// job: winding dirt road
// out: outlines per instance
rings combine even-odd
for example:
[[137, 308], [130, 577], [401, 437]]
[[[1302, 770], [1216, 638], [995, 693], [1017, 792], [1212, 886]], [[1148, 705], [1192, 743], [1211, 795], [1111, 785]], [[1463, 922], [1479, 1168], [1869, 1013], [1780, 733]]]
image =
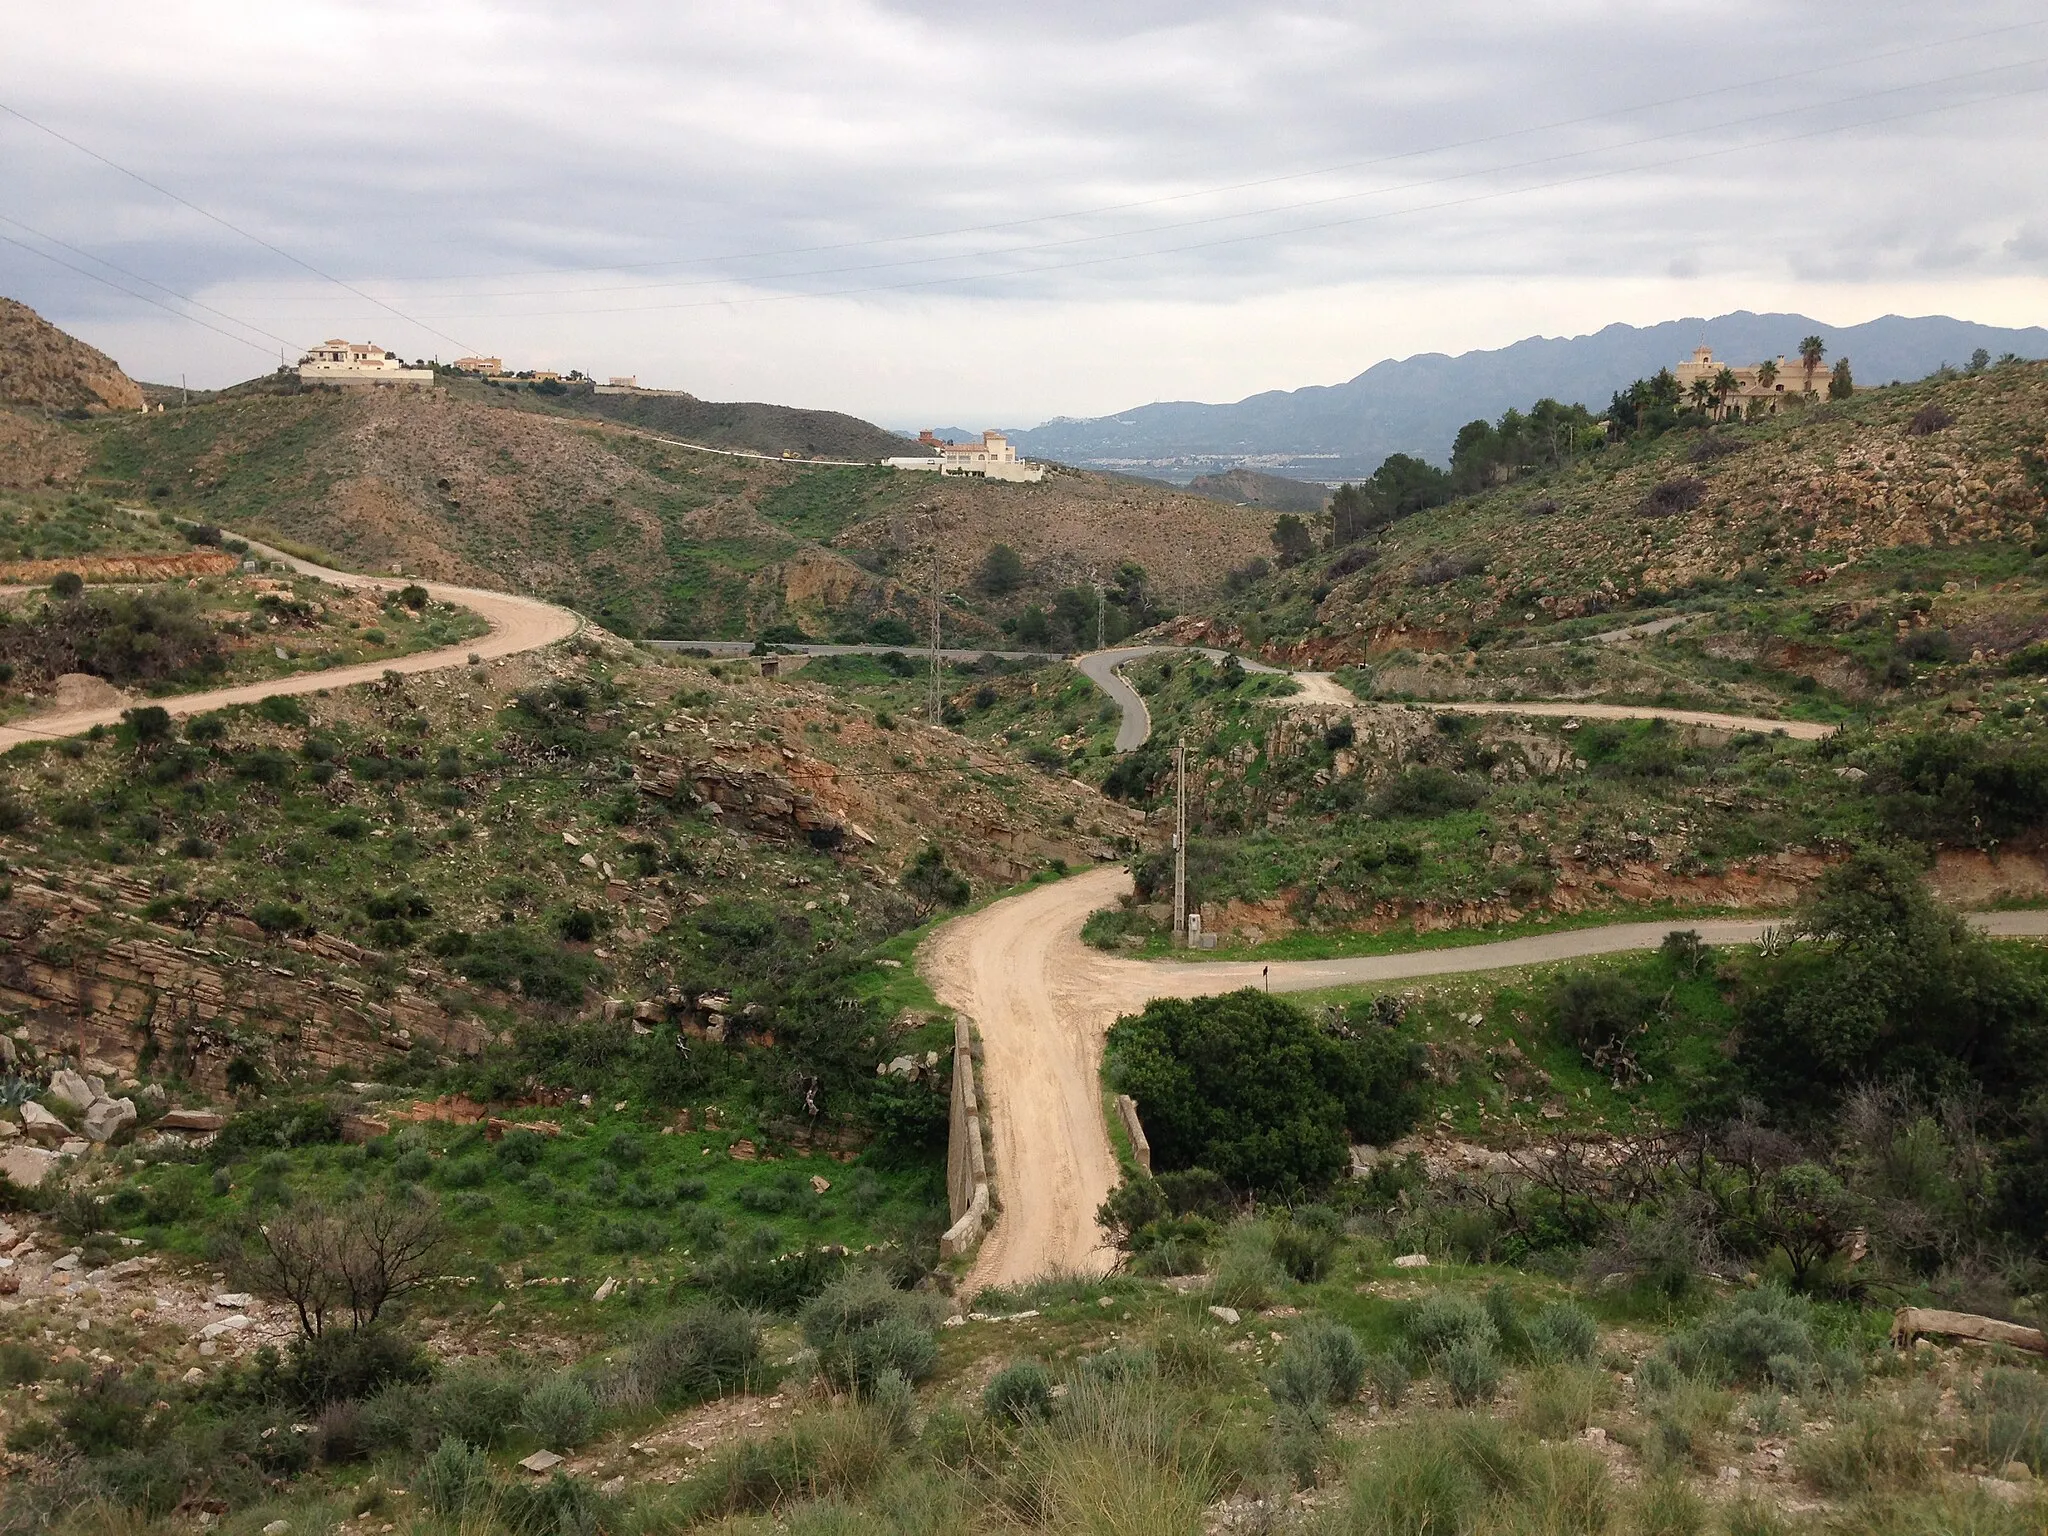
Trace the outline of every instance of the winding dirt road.
[[[1100, 1064], [1106, 1028], [1121, 1014], [1136, 1011], [1152, 998], [1206, 996], [1266, 982], [1279, 992], [1489, 970], [1656, 947], [1675, 925], [1693, 929], [1714, 945], [1754, 943], [1771, 923], [1756, 918], [1639, 922], [1556, 932], [1491, 943], [1387, 955], [1291, 962], [1147, 962], [1106, 954], [1083, 944], [1078, 933], [1088, 914], [1110, 905], [1131, 888], [1130, 875], [1122, 867], [1105, 867], [1017, 895], [940, 927], [921, 948], [916, 963], [941, 1000], [975, 1022], [985, 1051], [981, 1099], [988, 1107], [1001, 1212], [979, 1255], [967, 1287], [1018, 1284], [1052, 1271], [1100, 1273], [1112, 1260], [1093, 1217], [1119, 1177], [1106, 1129]], [[1972, 920], [1993, 937], [2048, 937], [2048, 910], [1980, 914]]]
[[[432, 582], [419, 582], [434, 599], [472, 609], [491, 625], [487, 634], [456, 645], [384, 661], [365, 663], [187, 694], [133, 701], [159, 705], [175, 716], [185, 716], [278, 695], [295, 695], [377, 681], [389, 670], [410, 675], [464, 664], [472, 654], [486, 660], [531, 650], [570, 637], [583, 626], [576, 614], [534, 598]], [[60, 738], [118, 722], [128, 704], [28, 717], [0, 727], [0, 753], [28, 741]], [[286, 564], [296, 571], [346, 588], [395, 590], [411, 583], [410, 577], [385, 578], [331, 570], [252, 541], [249, 546], [263, 557]]]
[[[1781, 733], [1793, 739], [1818, 740], [1834, 732], [1834, 726], [1812, 722], [1672, 708], [1563, 701], [1497, 702], [1420, 701], [1414, 706], [1434, 713], [1497, 714], [1606, 720], [1663, 720], [1674, 723], [1735, 732]], [[1215, 662], [1226, 653], [1212, 648], [1139, 645], [1094, 652], [1074, 659], [1074, 665], [1100, 687], [1122, 714], [1113, 749], [1118, 753], [1131, 752], [1149, 740], [1152, 724], [1144, 700], [1120, 672], [1123, 665], [1151, 654], [1168, 651], [1193, 650]], [[1305, 671], [1285, 673], [1299, 685], [1300, 692], [1273, 702], [1284, 707], [1361, 708], [1361, 702], [1330, 673]], [[1589, 638], [1604, 641], [1656, 633], [1687, 620], [1681, 616]], [[1280, 673], [1283, 669], [1240, 657], [1247, 672]], [[1399, 708], [1399, 701], [1388, 701], [1376, 707]]]

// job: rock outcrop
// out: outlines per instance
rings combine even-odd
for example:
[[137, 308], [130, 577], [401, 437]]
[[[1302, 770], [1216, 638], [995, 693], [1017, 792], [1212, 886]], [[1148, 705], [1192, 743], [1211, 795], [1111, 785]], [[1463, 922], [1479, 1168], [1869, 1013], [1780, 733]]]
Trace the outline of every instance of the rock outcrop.
[[141, 390], [112, 359], [48, 323], [27, 306], [0, 297], [0, 404], [58, 412], [79, 411], [142, 410], [145, 402]]

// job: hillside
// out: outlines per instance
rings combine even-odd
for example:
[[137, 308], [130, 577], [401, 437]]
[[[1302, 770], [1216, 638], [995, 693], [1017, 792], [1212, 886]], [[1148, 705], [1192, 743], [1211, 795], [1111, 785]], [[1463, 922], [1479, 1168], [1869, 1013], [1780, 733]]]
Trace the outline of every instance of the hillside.
[[1918, 379], [1945, 363], [1961, 367], [1978, 347], [1993, 355], [2048, 356], [2048, 329], [2008, 330], [1938, 317], [1888, 317], [1841, 328], [1802, 315], [1737, 312], [1709, 319], [1686, 318], [1647, 327], [1611, 325], [1588, 337], [1527, 339], [1501, 349], [1383, 361], [1343, 384], [1262, 393], [1231, 404], [1157, 403], [1086, 421], [1062, 420], [1010, 434], [1023, 454], [1080, 465], [1134, 470], [1173, 478], [1245, 464], [1305, 479], [1327, 481], [1368, 476], [1389, 453], [1404, 452], [1442, 463], [1460, 425], [1547, 397], [1602, 410], [1613, 391], [1676, 363], [1702, 343], [1739, 364], [1796, 352], [1801, 337], [1818, 332], [1828, 340], [1831, 358], [1848, 356], [1865, 383]]
[[1323, 485], [1283, 476], [1239, 468], [1196, 476], [1185, 486], [1188, 492], [1242, 505], [1257, 506], [1276, 512], [1321, 513], [1328, 503], [1329, 493]]
[[[2032, 556], [2048, 486], [2040, 424], [2048, 407], [2048, 366], [2028, 362], [1934, 383], [1875, 390], [1765, 422], [1685, 431], [1592, 453], [1568, 469], [1537, 474], [1396, 522], [1382, 536], [1280, 573], [1226, 612], [1277, 652], [1342, 665], [1397, 651], [1498, 650], [1550, 639], [1564, 640], [1672, 610], [1725, 612], [1729, 621], [1768, 628], [1778, 607], [1810, 615], [1881, 588], [1911, 589], [1916, 568], [1958, 567], [1934, 585], [1935, 619], [1954, 625], [1958, 644], [2004, 654], [2048, 631]], [[1859, 608], [1823, 621], [1869, 636]], [[1976, 596], [1989, 579], [1999, 582], [1995, 602]]]
[[49, 324], [27, 306], [0, 297], [0, 405], [57, 413], [142, 410], [143, 393], [112, 359]]
[[560, 401], [564, 409], [709, 446], [778, 455], [787, 452], [809, 457], [870, 462], [889, 456], [922, 453], [917, 446], [884, 429], [843, 413], [749, 402], [708, 402], [686, 394], [603, 395], [574, 389]]
[[[1097, 476], [1061, 472], [1036, 485], [987, 484], [868, 468], [829, 469], [692, 452], [631, 427], [590, 421], [474, 385], [439, 395], [261, 391], [83, 427], [105, 488], [187, 511], [191, 516], [322, 550], [349, 564], [537, 592], [583, 610], [621, 634], [678, 637], [750, 635], [771, 624], [793, 624], [812, 634], [860, 634], [882, 618], [914, 623], [928, 590], [927, 567], [913, 556], [936, 525], [952, 622], [962, 643], [993, 642], [1021, 614], [1100, 572], [1106, 581], [1127, 561], [1142, 567], [1153, 602], [1188, 608], [1212, 597], [1225, 570], [1266, 548], [1271, 514]], [[990, 547], [1002, 541], [1023, 556], [1022, 581], [999, 595], [983, 592], [974, 574]]]

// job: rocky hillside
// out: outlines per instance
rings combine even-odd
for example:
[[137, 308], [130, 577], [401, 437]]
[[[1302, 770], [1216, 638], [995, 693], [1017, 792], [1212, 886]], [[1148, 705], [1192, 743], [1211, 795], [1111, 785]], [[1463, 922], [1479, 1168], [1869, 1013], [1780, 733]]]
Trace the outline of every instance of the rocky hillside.
[[140, 411], [144, 402], [140, 389], [111, 358], [54, 327], [28, 307], [0, 297], [0, 404], [51, 412]]
[[1254, 589], [1228, 616], [1282, 651], [1339, 665], [1394, 651], [1519, 645], [1669, 612], [1792, 599], [1808, 609], [1917, 551], [2018, 547], [2018, 567], [2001, 570], [2002, 651], [2037, 638], [2040, 583], [2027, 567], [2048, 492], [2042, 423], [2048, 416], [2048, 365], [2017, 362], [1974, 376], [1871, 391], [1764, 423], [1671, 433], [1647, 443], [1612, 446], [1564, 470], [1526, 478], [1397, 522], [1380, 537], [1309, 561]]
[[921, 454], [917, 445], [861, 419], [843, 413], [752, 402], [708, 402], [686, 393], [605, 395], [575, 389], [561, 403], [580, 414], [640, 427], [707, 446], [773, 454], [792, 453], [807, 457], [872, 461], [890, 456]]
[[[968, 644], [999, 640], [1002, 621], [1098, 574], [1107, 582], [1127, 560], [1143, 568], [1153, 598], [1186, 609], [1213, 600], [1227, 568], [1269, 548], [1270, 513], [1087, 474], [1059, 471], [1038, 484], [988, 484], [869, 468], [829, 468], [693, 452], [631, 427], [583, 421], [493, 390], [455, 388], [446, 394], [254, 393], [81, 427], [107, 488], [240, 530], [316, 548], [354, 565], [535, 591], [580, 608], [622, 634], [678, 637], [747, 635], [781, 622], [821, 635], [860, 633], [882, 618], [915, 623], [930, 580], [917, 552], [937, 530], [954, 631]], [[1008, 543], [1023, 557], [1022, 580], [998, 595], [984, 590], [975, 573], [993, 544]]]

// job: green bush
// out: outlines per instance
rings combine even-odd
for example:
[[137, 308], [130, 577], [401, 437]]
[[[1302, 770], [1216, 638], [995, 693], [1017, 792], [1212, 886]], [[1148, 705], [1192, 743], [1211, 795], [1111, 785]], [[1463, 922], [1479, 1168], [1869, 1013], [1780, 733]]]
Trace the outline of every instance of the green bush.
[[1555, 1362], [1585, 1362], [1591, 1360], [1597, 1343], [1597, 1325], [1590, 1314], [1573, 1302], [1554, 1302], [1545, 1305], [1528, 1324], [1527, 1330], [1530, 1342], [1538, 1358]]
[[1471, 1298], [1456, 1292], [1436, 1291], [1416, 1302], [1406, 1321], [1406, 1332], [1414, 1346], [1431, 1357], [1444, 1355], [1456, 1344], [1470, 1342], [1491, 1350], [1498, 1341], [1497, 1329], [1486, 1310]]
[[1019, 1423], [1050, 1417], [1053, 1405], [1052, 1378], [1042, 1365], [1034, 1361], [1018, 1361], [1005, 1366], [991, 1378], [982, 1395], [982, 1408], [991, 1417], [1004, 1422]]
[[571, 1376], [558, 1375], [546, 1379], [527, 1392], [521, 1407], [520, 1420], [543, 1446], [559, 1451], [573, 1449], [588, 1440], [596, 1428], [598, 1408], [591, 1390], [583, 1381]]
[[1799, 1386], [1817, 1356], [1810, 1304], [1775, 1288], [1765, 1287], [1739, 1295], [1720, 1308], [1667, 1337], [1662, 1355], [1680, 1372], [1725, 1386], [1753, 1386], [1769, 1378], [1787, 1386], [1784, 1376], [1797, 1374]]
[[656, 1324], [632, 1349], [626, 1360], [635, 1393], [654, 1406], [670, 1410], [743, 1384], [760, 1368], [761, 1342], [759, 1327], [747, 1313], [728, 1307], [697, 1307]]
[[1502, 1376], [1499, 1359], [1490, 1343], [1466, 1336], [1451, 1344], [1441, 1356], [1441, 1370], [1454, 1402], [1462, 1407], [1492, 1400], [1498, 1390]]
[[483, 1364], [466, 1364], [449, 1371], [431, 1390], [431, 1415], [440, 1431], [469, 1445], [488, 1449], [504, 1443], [519, 1420], [526, 1387], [522, 1378]]
[[445, 1437], [421, 1466], [413, 1481], [423, 1503], [433, 1512], [449, 1520], [462, 1521], [485, 1508], [493, 1497], [493, 1479], [488, 1455], [453, 1435]]
[[1272, 1240], [1273, 1258], [1295, 1281], [1306, 1284], [1322, 1280], [1338, 1248], [1338, 1234], [1326, 1226], [1311, 1226], [1288, 1222], [1275, 1229]]
[[312, 1338], [299, 1338], [288, 1348], [280, 1381], [288, 1398], [305, 1411], [316, 1411], [331, 1403], [366, 1399], [392, 1383], [423, 1384], [431, 1379], [432, 1363], [418, 1345], [391, 1329], [375, 1326], [357, 1329], [331, 1328]]
[[1282, 1349], [1266, 1385], [1277, 1404], [1307, 1412], [1324, 1405], [1342, 1405], [1355, 1399], [1364, 1381], [1368, 1357], [1353, 1330], [1325, 1319], [1312, 1319], [1296, 1328]]
[[1976, 1457], [1995, 1471], [2013, 1460], [2021, 1461], [2038, 1474], [2048, 1473], [2048, 1378], [2032, 1370], [1998, 1366], [1987, 1369], [1971, 1399], [1970, 1443]]
[[897, 1289], [882, 1274], [864, 1269], [849, 1271], [832, 1282], [802, 1311], [801, 1326], [806, 1342], [818, 1351], [820, 1371], [836, 1388], [859, 1391], [870, 1388], [884, 1371], [894, 1370], [907, 1381], [920, 1381], [930, 1374], [937, 1362], [937, 1345], [932, 1308], [925, 1299]]
[[1413, 1376], [1413, 1362], [1404, 1348], [1371, 1353], [1366, 1359], [1366, 1372], [1371, 1381], [1375, 1399], [1382, 1407], [1390, 1411], [1398, 1408], [1404, 1399]]
[[1112, 1084], [1141, 1103], [1156, 1169], [1211, 1169], [1235, 1188], [1284, 1195], [1326, 1187], [1348, 1167], [1351, 1138], [1389, 1141], [1413, 1124], [1419, 1068], [1414, 1040], [1392, 1029], [1339, 1033], [1284, 999], [1248, 988], [1225, 996], [1193, 1000], [1163, 999], [1116, 1021], [1109, 1034], [1107, 1066]]

